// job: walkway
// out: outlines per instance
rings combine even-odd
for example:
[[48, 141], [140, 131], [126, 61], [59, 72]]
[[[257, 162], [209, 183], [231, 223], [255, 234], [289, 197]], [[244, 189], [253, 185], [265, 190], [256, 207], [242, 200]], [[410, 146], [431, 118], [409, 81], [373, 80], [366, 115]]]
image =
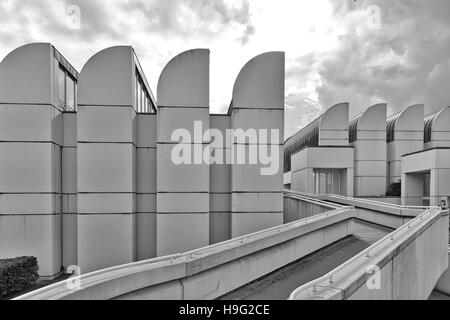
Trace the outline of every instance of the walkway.
[[238, 289], [220, 298], [222, 300], [285, 300], [297, 288], [328, 273], [373, 244], [380, 239], [387, 235], [391, 231], [388, 229], [368, 225], [361, 227], [355, 235], [344, 239], [307, 257], [274, 272], [267, 276]]

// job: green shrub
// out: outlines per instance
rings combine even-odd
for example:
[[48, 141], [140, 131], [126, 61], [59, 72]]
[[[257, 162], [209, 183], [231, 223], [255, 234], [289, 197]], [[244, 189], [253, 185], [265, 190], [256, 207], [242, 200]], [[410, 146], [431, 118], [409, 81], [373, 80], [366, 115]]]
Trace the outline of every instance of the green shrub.
[[396, 197], [400, 197], [401, 195], [401, 181], [397, 181], [399, 182], [392, 183], [389, 187], [389, 188], [387, 192], [387, 196]]
[[33, 257], [19, 257], [17, 258], [0, 260], [0, 297], [20, 292], [32, 288], [36, 283], [39, 277], [38, 272], [39, 268], [37, 258]]

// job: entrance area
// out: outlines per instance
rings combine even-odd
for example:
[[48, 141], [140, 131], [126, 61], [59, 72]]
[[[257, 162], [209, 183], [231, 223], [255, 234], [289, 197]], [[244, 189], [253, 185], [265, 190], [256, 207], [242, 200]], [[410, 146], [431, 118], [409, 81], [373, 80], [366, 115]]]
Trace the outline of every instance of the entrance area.
[[450, 148], [437, 148], [402, 156], [402, 204], [413, 206], [448, 206], [448, 201], [450, 194], [450, 168], [447, 163], [450, 163]]
[[346, 171], [345, 169], [314, 169], [314, 191], [316, 195], [325, 194], [332, 194], [341, 195], [345, 196], [347, 192]]

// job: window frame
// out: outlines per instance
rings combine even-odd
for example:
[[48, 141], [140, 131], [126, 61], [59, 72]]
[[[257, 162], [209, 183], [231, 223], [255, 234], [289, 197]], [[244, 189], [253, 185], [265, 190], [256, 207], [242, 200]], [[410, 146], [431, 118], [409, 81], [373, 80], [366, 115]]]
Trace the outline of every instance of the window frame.
[[[58, 64], [57, 79], [57, 93], [58, 107], [64, 112], [75, 112], [77, 109], [77, 81], [61, 63]], [[68, 77], [73, 83], [73, 107], [68, 105]], [[61, 76], [63, 76], [63, 88], [64, 92], [63, 94], [64, 100], [61, 100], [61, 90], [60, 86]]]

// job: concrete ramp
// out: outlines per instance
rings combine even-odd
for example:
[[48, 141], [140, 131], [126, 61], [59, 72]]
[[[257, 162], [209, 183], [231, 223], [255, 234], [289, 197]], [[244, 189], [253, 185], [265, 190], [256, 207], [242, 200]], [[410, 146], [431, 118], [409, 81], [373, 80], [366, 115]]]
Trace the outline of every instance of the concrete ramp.
[[[448, 212], [435, 207], [425, 210], [415, 218], [403, 214], [402, 208], [371, 202], [372, 209], [349, 207], [343, 207], [279, 226], [192, 251], [140, 262], [128, 264], [94, 272], [70, 279], [19, 297], [18, 300], [39, 299], [92, 299], [96, 300], [113, 299], [131, 299], [208, 300], [222, 297], [246, 285], [300, 261], [343, 240], [360, 235], [360, 240], [366, 241], [365, 246], [347, 252], [344, 263], [338, 266], [330, 264], [324, 269], [325, 275], [311, 273], [304, 281], [313, 281], [301, 286], [290, 295], [291, 299], [427, 299], [448, 266]], [[366, 232], [361, 235], [361, 226], [378, 226], [391, 228], [403, 221], [408, 221], [396, 230], [367, 248], [378, 237]], [[374, 270], [380, 273], [380, 288], [375, 290], [367, 286]], [[333, 206], [317, 200], [317, 206]], [[309, 203], [314, 203], [314, 199], [308, 199]]]
[[351, 259], [326, 275], [303, 286], [294, 291], [290, 296], [290, 300], [331, 300], [363, 299], [368, 300], [423, 300], [428, 299], [439, 279], [448, 267], [447, 251], [448, 243], [448, 212], [441, 211], [438, 207], [427, 211]]

